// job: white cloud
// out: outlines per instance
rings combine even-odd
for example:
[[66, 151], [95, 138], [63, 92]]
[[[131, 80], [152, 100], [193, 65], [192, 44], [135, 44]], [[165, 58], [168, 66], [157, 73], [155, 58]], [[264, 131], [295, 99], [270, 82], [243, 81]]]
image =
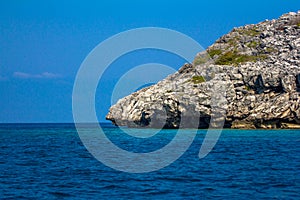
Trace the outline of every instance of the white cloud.
[[14, 72], [13, 76], [16, 78], [27, 79], [51, 79], [60, 78], [61, 76], [61, 75], [48, 72], [44, 72], [40, 74], [32, 74], [21, 72]]

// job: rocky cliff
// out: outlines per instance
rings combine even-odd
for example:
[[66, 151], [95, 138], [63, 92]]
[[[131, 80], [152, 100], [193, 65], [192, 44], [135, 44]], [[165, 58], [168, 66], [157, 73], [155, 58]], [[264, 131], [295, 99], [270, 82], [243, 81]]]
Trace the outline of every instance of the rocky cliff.
[[[198, 128], [208, 128], [213, 115], [212, 108], [212, 97], [222, 93], [225, 97], [226, 102], [220, 102], [215, 107], [220, 111], [225, 111], [219, 116], [225, 118], [224, 128], [300, 128], [300, 11], [296, 13], [288, 13], [275, 20], [267, 20], [258, 24], [235, 28], [229, 33], [219, 39], [205, 51], [197, 55], [193, 64], [185, 64], [179, 71], [154, 85], [143, 89], [119, 100], [116, 104], [111, 107], [107, 115], [107, 119], [120, 126], [139, 127], [162, 127], [167, 128], [194, 127], [196, 122]], [[218, 91], [218, 88], [225, 88], [225, 91]], [[183, 115], [185, 119], [182, 123]]]

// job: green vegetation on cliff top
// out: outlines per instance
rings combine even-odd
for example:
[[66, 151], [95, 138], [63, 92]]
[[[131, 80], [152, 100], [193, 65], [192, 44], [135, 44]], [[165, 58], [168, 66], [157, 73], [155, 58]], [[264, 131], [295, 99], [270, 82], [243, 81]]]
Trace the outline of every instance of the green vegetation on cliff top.
[[197, 84], [201, 83], [206, 82], [205, 78], [202, 76], [194, 76], [191, 78], [191, 82], [195, 83], [193, 84]]

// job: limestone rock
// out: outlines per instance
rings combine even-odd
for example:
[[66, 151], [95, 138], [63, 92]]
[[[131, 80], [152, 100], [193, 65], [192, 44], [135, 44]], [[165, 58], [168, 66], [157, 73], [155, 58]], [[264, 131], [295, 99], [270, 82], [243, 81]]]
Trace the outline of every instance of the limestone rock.
[[[196, 57], [193, 64], [186, 64], [175, 73], [156, 84], [141, 90], [119, 100], [116, 104], [112, 106], [106, 118], [119, 126], [139, 127], [182, 128], [196, 127], [201, 128], [216, 127], [225, 117], [225, 127], [250, 129], [259, 128], [267, 129], [272, 128], [300, 128], [300, 12], [286, 14], [276, 20], [265, 21], [258, 24], [235, 28], [229, 33], [219, 39], [204, 52], [200, 52]], [[221, 100], [223, 96], [226, 100]], [[214, 121], [210, 122], [213, 117]]]

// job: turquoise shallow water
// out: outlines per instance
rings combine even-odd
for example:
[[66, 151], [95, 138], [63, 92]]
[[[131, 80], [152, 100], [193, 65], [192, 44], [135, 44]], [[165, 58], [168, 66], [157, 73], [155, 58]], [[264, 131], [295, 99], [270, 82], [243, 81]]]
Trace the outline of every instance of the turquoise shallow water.
[[[224, 130], [217, 144], [209, 155], [203, 159], [198, 158], [199, 149], [205, 135], [206, 130], [199, 130], [194, 142], [181, 158], [172, 164], [158, 171], [142, 174], [134, 174], [117, 171], [104, 165], [93, 157], [83, 145], [73, 125], [69, 124], [0, 124], [0, 199], [121, 199], [253, 199], [300, 199], [300, 130]], [[131, 152], [149, 152], [161, 148], [173, 139], [177, 130], [164, 130], [149, 139], [135, 138], [127, 135], [117, 128], [106, 126], [104, 130], [108, 137], [118, 146]], [[137, 131], [152, 131], [150, 130], [133, 130]], [[185, 130], [189, 135], [189, 130]]]

